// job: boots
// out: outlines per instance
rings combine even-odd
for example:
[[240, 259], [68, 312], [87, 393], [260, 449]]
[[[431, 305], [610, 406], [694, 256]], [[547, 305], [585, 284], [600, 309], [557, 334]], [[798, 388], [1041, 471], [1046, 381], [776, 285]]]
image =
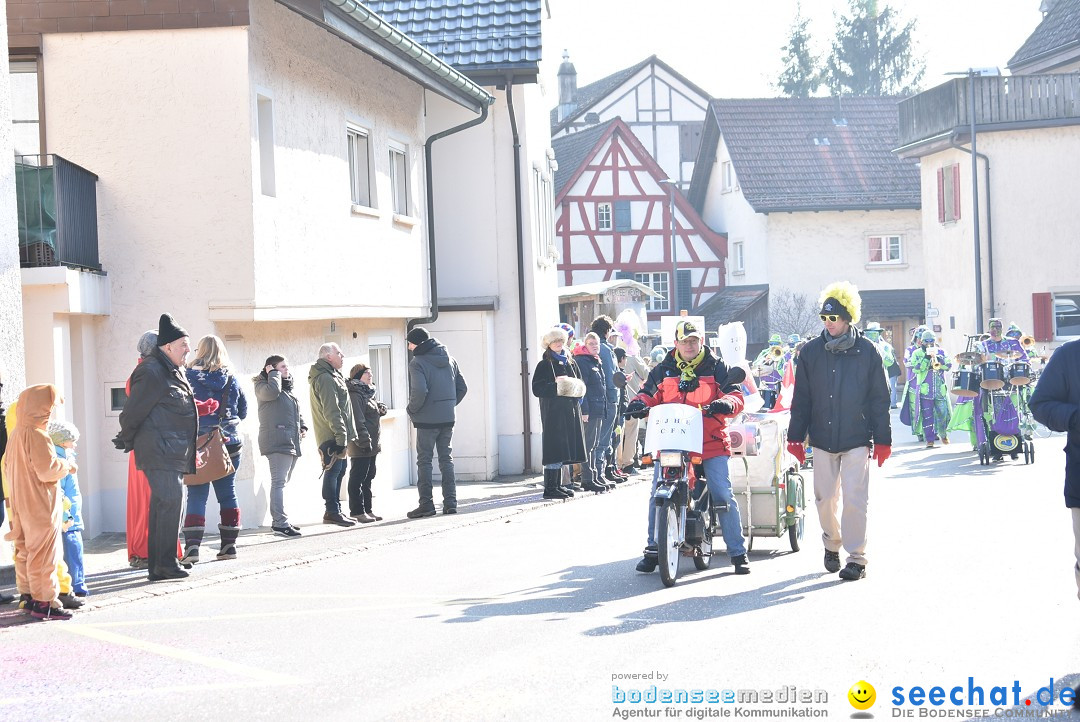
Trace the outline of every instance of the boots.
[[199, 552], [205, 530], [205, 517], [198, 515], [185, 515], [184, 526], [182, 530], [185, 542], [185, 552], [179, 562], [185, 566], [191, 565], [199, 561]]
[[236, 542], [240, 529], [240, 509], [221, 509], [221, 524], [219, 524], [220, 540], [220, 549], [216, 559], [222, 560], [236, 559]]
[[559, 489], [569, 497], [573, 497], [575, 494], [572, 481], [572, 472], [573, 466], [564, 464], [559, 471], [560, 471], [559, 480]]
[[564, 500], [570, 497], [560, 488], [561, 473], [561, 469], [552, 469], [544, 468], [544, 488], [543, 499], [553, 499]]

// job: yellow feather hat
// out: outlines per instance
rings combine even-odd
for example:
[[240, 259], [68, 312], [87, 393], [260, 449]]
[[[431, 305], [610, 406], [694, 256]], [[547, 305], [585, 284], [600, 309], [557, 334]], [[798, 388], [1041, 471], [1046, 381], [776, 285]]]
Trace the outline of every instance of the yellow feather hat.
[[849, 282], [844, 281], [831, 284], [822, 291], [819, 300], [819, 305], [824, 303], [830, 297], [834, 298], [843, 305], [851, 317], [851, 324], [858, 324], [861, 314], [861, 298], [857, 288]]

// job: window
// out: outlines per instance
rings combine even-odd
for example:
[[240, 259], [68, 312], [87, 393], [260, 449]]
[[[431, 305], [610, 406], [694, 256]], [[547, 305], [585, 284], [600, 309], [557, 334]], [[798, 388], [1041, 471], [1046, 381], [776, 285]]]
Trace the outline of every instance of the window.
[[533, 188], [534, 196], [533, 201], [534, 231], [538, 257], [542, 259], [555, 255], [555, 229], [553, 185], [550, 177], [538, 167], [533, 166]]
[[1055, 336], [1059, 338], [1064, 337], [1080, 337], [1080, 293], [1070, 293], [1064, 294], [1054, 293], [1053, 298], [1053, 308]]
[[39, 80], [36, 61], [11, 61], [10, 66], [10, 79], [12, 98], [12, 113], [14, 152], [16, 156], [27, 155], [37, 155], [42, 154], [40, 132], [39, 103]]
[[692, 162], [696, 161], [700, 148], [702, 129], [703, 123], [697, 122], [692, 123], [679, 123], [680, 139], [680, 160], [684, 162]]
[[596, 219], [597, 231], [612, 230], [612, 207], [610, 203], [598, 203], [596, 210]]
[[937, 174], [938, 206], [938, 218], [940, 223], [951, 223], [960, 219], [960, 164], [952, 164], [938, 169]]
[[887, 236], [872, 236], [868, 238], [870, 264], [899, 264], [903, 262], [902, 253], [902, 243], [901, 236], [895, 235]]
[[738, 274], [745, 273], [744, 241], [734, 242], [732, 248], [732, 272]]
[[360, 128], [352, 126], [347, 126], [348, 159], [350, 172], [351, 202], [356, 205], [375, 208], [375, 201], [371, 181], [370, 140], [368, 132]]
[[721, 180], [722, 184], [721, 188], [722, 192], [729, 192], [735, 189], [735, 184], [734, 173], [731, 161], [723, 161], [721, 167]]
[[392, 145], [389, 150], [391, 187], [393, 202], [393, 212], [402, 215], [409, 215], [408, 202], [408, 182], [406, 170], [407, 166], [407, 152], [405, 147]]
[[257, 133], [259, 149], [261, 191], [263, 195], [276, 196], [275, 177], [273, 114], [272, 99], [263, 95], [257, 95]]
[[656, 272], [654, 273], [634, 273], [634, 280], [649, 287], [654, 291], [662, 296], [661, 298], [650, 297], [647, 308], [648, 311], [665, 311], [669, 310], [669, 295], [668, 284], [669, 274], [665, 272]]
[[369, 363], [372, 373], [372, 381], [376, 388], [375, 398], [383, 403], [389, 408], [393, 408], [392, 359], [390, 337], [375, 338], [369, 339]]
[[623, 201], [616, 201], [614, 205], [614, 219], [615, 231], [626, 232], [631, 230], [631, 204], [628, 199]]

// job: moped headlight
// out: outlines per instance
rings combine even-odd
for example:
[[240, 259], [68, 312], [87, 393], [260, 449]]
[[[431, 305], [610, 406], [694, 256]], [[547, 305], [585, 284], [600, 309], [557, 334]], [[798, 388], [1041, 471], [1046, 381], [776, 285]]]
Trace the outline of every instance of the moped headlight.
[[660, 454], [660, 465], [663, 467], [681, 467], [683, 462], [682, 459], [682, 453], [677, 451], [665, 452], [661, 451]]

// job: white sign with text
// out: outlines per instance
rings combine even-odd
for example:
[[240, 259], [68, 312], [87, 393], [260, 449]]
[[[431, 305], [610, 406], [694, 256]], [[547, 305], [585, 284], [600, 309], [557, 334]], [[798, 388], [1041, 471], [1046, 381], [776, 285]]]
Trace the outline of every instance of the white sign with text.
[[684, 404], [670, 403], [652, 407], [648, 417], [645, 442], [645, 451], [654, 453], [663, 450], [677, 450], [701, 453], [703, 441], [703, 418], [701, 409]]

